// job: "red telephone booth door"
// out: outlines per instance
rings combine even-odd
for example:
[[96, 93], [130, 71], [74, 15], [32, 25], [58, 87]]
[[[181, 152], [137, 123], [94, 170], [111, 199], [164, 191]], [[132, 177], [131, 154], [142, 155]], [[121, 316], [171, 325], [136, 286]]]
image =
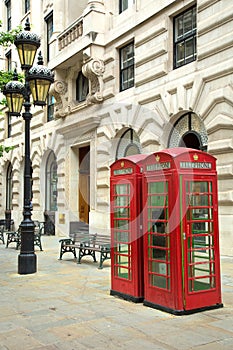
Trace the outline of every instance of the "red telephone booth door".
[[143, 270], [143, 252], [142, 221], [142, 173], [141, 164], [146, 155], [139, 154], [120, 159], [111, 165], [110, 193], [111, 201], [111, 289], [110, 294], [135, 302], [142, 302], [144, 297]]
[[177, 216], [175, 210], [176, 193], [178, 193], [177, 187], [171, 174], [146, 177], [144, 183], [144, 194], [146, 197], [146, 211], [144, 211], [144, 230], [146, 230], [144, 237], [144, 267], [145, 289], [145, 296], [144, 305], [155, 307], [157, 308], [176, 309], [176, 286], [178, 277], [176, 257], [176, 251], [177, 243], [172, 222]]
[[182, 262], [183, 288], [183, 302], [184, 310], [200, 309], [213, 305], [221, 304], [220, 271], [220, 260], [219, 253], [217, 196], [217, 191], [216, 178], [212, 176], [185, 175], [181, 175], [182, 186], [181, 201], [182, 208], [181, 229]]

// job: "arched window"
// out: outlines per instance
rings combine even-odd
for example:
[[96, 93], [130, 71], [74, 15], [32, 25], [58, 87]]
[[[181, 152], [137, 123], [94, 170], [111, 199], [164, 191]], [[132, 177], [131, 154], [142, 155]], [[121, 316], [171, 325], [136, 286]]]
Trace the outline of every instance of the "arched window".
[[12, 210], [12, 197], [13, 179], [13, 173], [12, 166], [10, 163], [7, 169], [6, 184], [6, 210]]
[[208, 136], [204, 124], [200, 118], [194, 113], [188, 112], [179, 118], [175, 123], [170, 134], [169, 139], [168, 146], [169, 148], [176, 147], [184, 147], [197, 149], [202, 150], [207, 150]]
[[83, 75], [81, 71], [80, 71], [76, 80], [76, 100], [79, 102], [85, 101], [86, 98], [88, 93], [89, 93], [89, 88], [88, 79]]
[[118, 143], [116, 154], [116, 159], [132, 155], [139, 154], [141, 153], [141, 147], [139, 138], [133, 129], [129, 128], [131, 129], [127, 129], [122, 135]]
[[46, 167], [46, 202], [45, 204], [46, 210], [51, 211], [56, 211], [57, 209], [57, 163], [56, 158], [54, 152], [50, 152], [50, 153], [47, 160]]

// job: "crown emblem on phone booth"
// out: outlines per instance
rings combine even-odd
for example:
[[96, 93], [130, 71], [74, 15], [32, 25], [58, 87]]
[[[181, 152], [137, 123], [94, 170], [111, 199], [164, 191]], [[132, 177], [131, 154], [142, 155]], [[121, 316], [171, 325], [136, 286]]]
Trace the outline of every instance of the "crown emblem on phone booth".
[[123, 169], [124, 165], [124, 162], [121, 162], [121, 166]]
[[159, 154], [158, 156], [157, 154], [155, 158], [157, 163], [158, 161], [159, 163], [160, 158]]
[[198, 160], [198, 156], [199, 155], [195, 154], [194, 153], [193, 158], [196, 162]]

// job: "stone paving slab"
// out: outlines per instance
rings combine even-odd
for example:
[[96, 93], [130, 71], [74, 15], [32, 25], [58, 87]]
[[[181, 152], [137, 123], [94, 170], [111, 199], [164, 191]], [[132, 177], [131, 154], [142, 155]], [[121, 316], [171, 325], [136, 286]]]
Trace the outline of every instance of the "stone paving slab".
[[105, 262], [102, 270], [88, 258], [83, 258], [82, 264], [76, 264], [71, 255], [67, 254], [62, 261], [58, 260], [59, 250], [59, 238], [51, 236], [42, 236], [44, 251], [36, 250], [38, 265], [38, 270], [35, 274], [27, 275], [17, 275], [17, 261], [19, 252], [12, 247], [7, 249], [0, 243], [0, 287], [0, 350], [71, 350], [104, 349], [113, 350], [118, 349], [127, 350], [233, 350], [233, 257], [221, 257], [223, 308], [184, 316], [176, 316], [157, 310], [110, 296], [110, 261]]

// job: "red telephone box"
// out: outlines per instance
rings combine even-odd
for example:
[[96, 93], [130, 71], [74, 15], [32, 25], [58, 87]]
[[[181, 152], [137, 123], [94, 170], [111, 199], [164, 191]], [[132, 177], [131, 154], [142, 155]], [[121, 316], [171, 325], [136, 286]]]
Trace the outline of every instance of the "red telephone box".
[[219, 242], [218, 219], [217, 188], [216, 161], [214, 157], [204, 152], [186, 148], [172, 148], [148, 156], [144, 163], [143, 195], [146, 208], [144, 215], [144, 280], [145, 284], [144, 295], [144, 305], [164, 310], [177, 315], [187, 314], [212, 308], [222, 307], [221, 298], [220, 269]]
[[111, 201], [111, 289], [110, 294], [115, 295], [134, 302], [139, 302], [143, 301], [143, 250], [142, 223], [142, 217], [141, 213], [142, 207], [142, 179], [141, 164], [147, 155], [138, 155], [126, 157], [118, 160], [111, 165], [110, 193]]

